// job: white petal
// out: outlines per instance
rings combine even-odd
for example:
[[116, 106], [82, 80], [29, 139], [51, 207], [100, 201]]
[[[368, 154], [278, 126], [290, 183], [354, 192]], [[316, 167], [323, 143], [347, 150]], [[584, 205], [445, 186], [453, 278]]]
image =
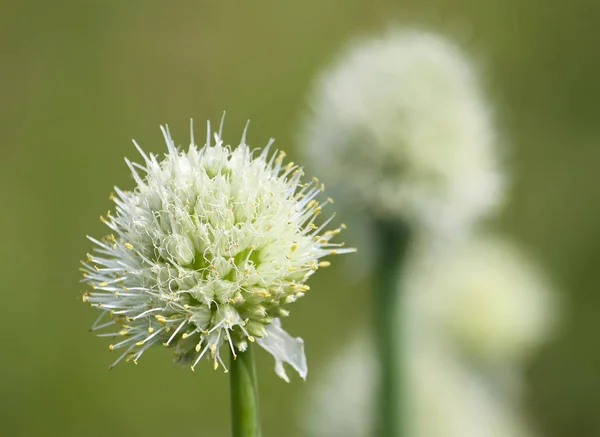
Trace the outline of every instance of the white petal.
[[293, 367], [303, 379], [306, 379], [307, 373], [307, 366], [306, 357], [304, 351], [304, 341], [300, 338], [294, 338], [282, 329], [280, 319], [275, 319], [272, 324], [266, 326], [267, 336], [257, 339], [258, 344], [275, 358], [275, 370], [276, 374], [287, 382], [291, 382], [290, 381], [285, 371], [283, 363], [287, 363]]

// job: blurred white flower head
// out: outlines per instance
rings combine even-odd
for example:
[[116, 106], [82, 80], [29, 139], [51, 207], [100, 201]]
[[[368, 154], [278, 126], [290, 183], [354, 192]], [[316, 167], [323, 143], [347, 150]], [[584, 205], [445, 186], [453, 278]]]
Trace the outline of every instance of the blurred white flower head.
[[446, 330], [467, 355], [489, 362], [517, 362], [527, 358], [551, 334], [557, 319], [557, 306], [553, 288], [544, 274], [532, 260], [506, 239], [490, 235], [475, 235], [442, 260], [438, 260], [434, 278], [436, 286], [424, 291], [431, 295], [422, 297], [431, 301], [429, 305], [437, 314], [433, 315], [442, 330]]
[[[435, 342], [415, 342], [408, 351], [407, 360], [407, 434], [414, 437], [524, 437], [532, 435], [512, 407], [493, 395], [483, 380], [468, 371], [451, 352]], [[375, 402], [377, 390], [378, 370], [373, 344], [364, 334], [354, 338], [326, 368], [314, 385], [315, 390], [309, 393], [302, 419], [308, 435], [316, 437], [367, 437], [373, 435], [376, 425]]]
[[233, 149], [223, 143], [220, 132], [214, 135], [215, 144], [211, 145], [210, 123], [205, 146], [198, 149], [192, 138], [187, 152], [177, 149], [167, 129], [162, 129], [169, 150], [160, 163], [155, 155], [146, 154], [136, 145], [144, 161], [140, 164], [127, 162], [137, 186], [133, 191], [123, 191], [117, 188], [111, 198], [116, 203], [116, 213], [101, 218], [111, 232], [103, 239], [88, 238], [96, 245], [83, 264], [84, 280], [92, 289], [83, 295], [83, 300], [102, 311], [92, 330], [107, 328], [111, 331], [100, 336], [117, 337], [110, 350], [124, 349], [114, 365], [123, 359], [137, 361], [147, 349], [156, 344], [174, 348], [176, 359], [195, 367], [203, 357], [209, 357], [215, 368], [224, 364], [220, 351], [223, 344], [234, 353], [246, 350], [248, 341], [255, 341], [275, 357], [277, 374], [287, 380], [283, 363], [289, 363], [304, 378], [307, 372], [302, 339], [292, 337], [281, 328], [280, 318], [288, 315], [287, 305], [302, 297], [309, 288], [304, 282], [320, 267], [329, 265], [329, 261], [319, 261], [325, 256], [353, 251], [331, 241], [342, 228], [326, 230], [331, 218], [316, 226], [317, 217], [328, 202], [318, 203], [323, 186], [317, 181], [302, 183], [303, 171], [291, 162], [284, 166], [284, 153], [269, 153], [269, 145], [260, 152], [250, 150], [243, 135], [239, 146]]
[[312, 112], [307, 116], [300, 135], [300, 140], [309, 161], [327, 177], [325, 181], [330, 182], [374, 215], [400, 218], [415, 226], [444, 231], [461, 230], [501, 202], [503, 185], [490, 111], [485, 101], [476, 73], [465, 55], [453, 44], [442, 36], [420, 31], [393, 31], [380, 38], [369, 39], [352, 46], [328, 69], [318, 79], [311, 95]]

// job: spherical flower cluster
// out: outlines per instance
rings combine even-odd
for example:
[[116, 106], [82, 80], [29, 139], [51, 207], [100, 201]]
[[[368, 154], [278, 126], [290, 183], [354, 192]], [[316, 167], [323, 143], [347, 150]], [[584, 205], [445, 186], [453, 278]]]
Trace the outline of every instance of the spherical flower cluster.
[[92, 288], [83, 295], [83, 300], [103, 312], [91, 329], [118, 328], [100, 336], [117, 337], [110, 350], [124, 349], [113, 365], [124, 359], [136, 362], [152, 345], [162, 345], [173, 348], [178, 361], [191, 364], [192, 370], [203, 357], [210, 357], [216, 369], [220, 364], [226, 369], [220, 350], [225, 343], [234, 356], [255, 341], [275, 357], [277, 374], [288, 380], [282, 363], [289, 363], [304, 378], [307, 372], [302, 339], [292, 337], [281, 328], [280, 318], [288, 315], [287, 305], [302, 297], [310, 288], [305, 282], [318, 268], [329, 265], [322, 257], [353, 251], [331, 241], [344, 227], [326, 230], [333, 216], [317, 226], [317, 217], [329, 200], [319, 203], [318, 197], [324, 187], [315, 179], [308, 183], [302, 183], [303, 170], [291, 162], [284, 166], [284, 152], [269, 154], [271, 142], [260, 152], [250, 150], [243, 135], [240, 145], [234, 149], [224, 145], [219, 131], [212, 146], [209, 123], [206, 146], [198, 148], [192, 139], [188, 151], [177, 150], [167, 129], [162, 128], [169, 152], [160, 163], [153, 154], [146, 154], [135, 144], [144, 160], [142, 164], [127, 162], [137, 185], [133, 191], [123, 191], [117, 188], [111, 198], [116, 203], [116, 213], [101, 218], [111, 232], [105, 239], [89, 238], [96, 247], [83, 263], [84, 281]]
[[[487, 383], [462, 364], [459, 358], [448, 349], [429, 341], [413, 342], [407, 349], [405, 388], [407, 395], [404, 406], [406, 410], [407, 435], [418, 437], [531, 437], [535, 435], [528, 425], [520, 417], [514, 406], [495, 396]], [[365, 437], [373, 435], [377, 427], [377, 414], [376, 405], [379, 369], [372, 340], [362, 333], [355, 336], [326, 367], [308, 397], [300, 420], [308, 436], [323, 437]]]
[[557, 320], [555, 295], [552, 285], [534, 262], [510, 242], [497, 236], [479, 235], [473, 237], [458, 248], [445, 260], [440, 262], [435, 274], [435, 280], [439, 287], [429, 298], [436, 313], [435, 318], [443, 331], [448, 332], [463, 352], [475, 359], [490, 362], [518, 363], [527, 358], [549, 337]]
[[315, 169], [324, 170], [334, 185], [374, 215], [399, 218], [414, 226], [447, 231], [462, 229], [486, 213], [501, 200], [503, 181], [498, 166], [498, 159], [490, 111], [484, 99], [476, 73], [463, 53], [445, 38], [431, 33], [412, 31], [394, 31], [381, 38], [366, 40], [349, 48], [334, 65], [321, 75], [312, 92], [311, 101], [312, 112], [307, 116], [299, 139]]

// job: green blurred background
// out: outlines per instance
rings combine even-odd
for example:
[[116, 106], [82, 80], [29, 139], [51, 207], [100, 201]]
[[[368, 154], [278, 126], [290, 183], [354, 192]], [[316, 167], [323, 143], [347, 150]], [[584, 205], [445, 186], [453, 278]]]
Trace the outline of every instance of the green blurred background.
[[[98, 217], [112, 206], [107, 197], [114, 185], [133, 186], [123, 156], [138, 158], [130, 140], [134, 136], [147, 151], [162, 153], [165, 149], [157, 125], [168, 122], [178, 143], [187, 145], [189, 117], [195, 118], [197, 137], [202, 138], [205, 118], [217, 122], [223, 109], [228, 111], [224, 138], [236, 143], [247, 118], [252, 120], [248, 142], [258, 148], [271, 137], [294, 158], [295, 130], [305, 108], [305, 95], [312, 78], [349, 39], [397, 24], [418, 24], [447, 33], [470, 51], [482, 67], [511, 156], [512, 198], [499, 226], [518, 239], [548, 268], [564, 295], [563, 328], [559, 336], [540, 353], [530, 368], [527, 407], [546, 437], [600, 436], [600, 349], [599, 345], [600, 277], [600, 150], [598, 146], [600, 106], [600, 3], [594, 0], [558, 1], [407, 0], [263, 1], [137, 1], [133, 0], [1, 1], [0, 6], [0, 131], [3, 135], [0, 174], [3, 284], [0, 323], [3, 347], [0, 353], [0, 434], [7, 436], [137, 436], [182, 435], [227, 436], [229, 431], [228, 377], [205, 366], [195, 373], [172, 364], [170, 354], [162, 349], [147, 354], [138, 366], [122, 364], [109, 373], [106, 368], [116, 358], [107, 351], [108, 339], [97, 339], [87, 331], [97, 313], [81, 304], [78, 262], [91, 247], [84, 234], [101, 235], [105, 232]], [[311, 285], [318, 292], [295, 304], [286, 328], [306, 340], [310, 371], [306, 384], [297, 378], [289, 385], [275, 377], [270, 356], [260, 353], [260, 382], [265, 437], [301, 436], [296, 411], [311, 385], [311, 377], [369, 320], [368, 279], [347, 279], [347, 264], [339, 263], [325, 274], [317, 275]]]

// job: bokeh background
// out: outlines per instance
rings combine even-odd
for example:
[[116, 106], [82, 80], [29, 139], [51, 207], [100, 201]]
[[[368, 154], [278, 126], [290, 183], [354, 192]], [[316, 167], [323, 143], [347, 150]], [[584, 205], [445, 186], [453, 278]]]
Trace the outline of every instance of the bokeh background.
[[[202, 138], [207, 117], [216, 123], [226, 108], [225, 138], [235, 144], [248, 117], [251, 121], [249, 144], [260, 147], [271, 137], [295, 159], [299, 156], [294, 136], [306, 105], [305, 96], [312, 78], [351, 38], [384, 30], [391, 24], [418, 25], [441, 31], [458, 41], [479, 62], [498, 116], [504, 142], [510, 147], [512, 190], [509, 206], [497, 225], [518, 240], [547, 268], [563, 295], [563, 328], [535, 359], [529, 370], [527, 408], [545, 437], [600, 436], [600, 346], [598, 341], [600, 301], [600, 147], [600, 90], [599, 3], [592, 0], [507, 0], [503, 1], [457, 0], [212, 1], [59, 0], [17, 1], [0, 0], [0, 206], [2, 292], [0, 302], [0, 434], [7, 436], [138, 436], [181, 435], [226, 436], [229, 432], [228, 378], [204, 365], [194, 372], [173, 365], [168, 350], [150, 351], [138, 365], [120, 365], [109, 373], [106, 368], [115, 358], [107, 349], [108, 342], [87, 332], [97, 313], [81, 303], [78, 264], [91, 247], [85, 236], [105, 233], [98, 217], [112, 207], [108, 197], [113, 185], [129, 188], [133, 183], [122, 157], [137, 157], [130, 140], [133, 136], [148, 151], [159, 153], [165, 150], [157, 125], [168, 122], [177, 143], [188, 144], [188, 119], [195, 118], [197, 138]], [[311, 386], [311, 380], [360, 327], [370, 323], [369, 278], [348, 277], [348, 265], [340, 261], [326, 273], [317, 275], [311, 285], [315, 293], [295, 304], [286, 328], [306, 340], [310, 371], [306, 384], [297, 378], [289, 385], [275, 377], [270, 356], [259, 353], [259, 372], [265, 437], [302, 436], [295, 411]]]

